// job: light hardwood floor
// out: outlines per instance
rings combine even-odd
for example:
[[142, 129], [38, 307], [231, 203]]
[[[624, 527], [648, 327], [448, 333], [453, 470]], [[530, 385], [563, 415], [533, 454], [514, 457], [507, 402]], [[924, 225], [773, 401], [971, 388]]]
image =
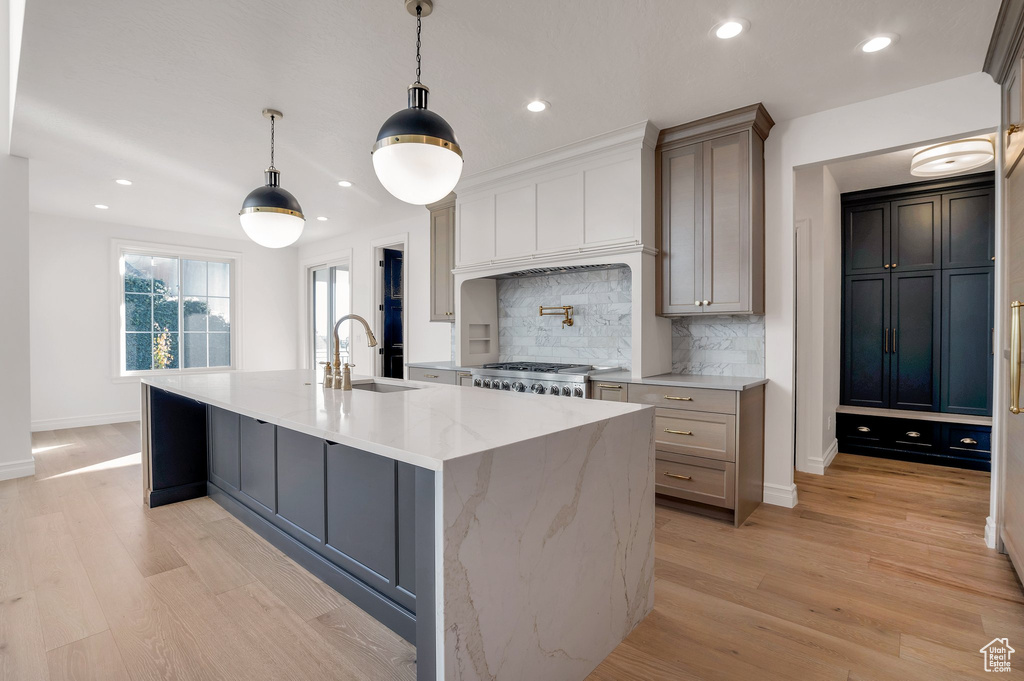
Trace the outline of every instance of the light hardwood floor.
[[[798, 476], [801, 504], [793, 510], [761, 506], [743, 528], [661, 507], [657, 508], [656, 609], [592, 675], [592, 680], [940, 680], [986, 678], [978, 649], [997, 635], [1024, 646], [1024, 598], [1005, 557], [983, 548], [982, 530], [987, 509], [988, 474], [840, 455], [825, 477]], [[142, 507], [137, 423], [36, 434], [37, 476], [0, 483], [0, 680], [69, 679], [123, 680], [176, 679], [414, 679], [414, 650], [205, 498], [152, 510]]]

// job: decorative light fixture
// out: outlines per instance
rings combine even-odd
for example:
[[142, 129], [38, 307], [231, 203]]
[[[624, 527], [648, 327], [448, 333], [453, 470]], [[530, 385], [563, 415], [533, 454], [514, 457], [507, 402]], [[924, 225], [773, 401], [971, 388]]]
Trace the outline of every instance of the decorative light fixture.
[[395, 197], [410, 204], [421, 205], [436, 202], [448, 195], [454, 188], [461, 176], [463, 165], [462, 153], [451, 127], [441, 116], [426, 109], [429, 89], [420, 82], [421, 68], [421, 19], [432, 12], [432, 0], [405, 0], [406, 9], [417, 18], [416, 60], [416, 80], [408, 89], [408, 107], [392, 115], [381, 127], [371, 153], [375, 172], [382, 185]]
[[733, 18], [721, 22], [713, 27], [711, 31], [712, 35], [720, 39], [727, 40], [736, 37], [748, 29], [750, 24], [747, 20], [740, 18]]
[[545, 100], [536, 99], [529, 102], [526, 106], [527, 110], [533, 113], [539, 113], [544, 111], [550, 108], [550, 103]]
[[966, 171], [980, 167], [992, 161], [994, 157], [994, 146], [992, 140], [983, 137], [941, 143], [919, 149], [914, 153], [911, 163], [911, 174], [920, 177], [938, 177]]
[[282, 112], [272, 109], [263, 109], [263, 116], [271, 120], [271, 162], [265, 173], [265, 186], [252, 190], [245, 199], [239, 214], [242, 227], [248, 237], [258, 244], [270, 248], [281, 248], [293, 244], [300, 236], [303, 230], [305, 219], [299, 203], [291, 193], [280, 187], [280, 172], [274, 167], [275, 145], [275, 121], [283, 117]]
[[898, 41], [899, 37], [897, 34], [881, 34], [872, 37], [860, 43], [858, 47], [862, 52], [869, 53], [874, 53], [886, 49]]

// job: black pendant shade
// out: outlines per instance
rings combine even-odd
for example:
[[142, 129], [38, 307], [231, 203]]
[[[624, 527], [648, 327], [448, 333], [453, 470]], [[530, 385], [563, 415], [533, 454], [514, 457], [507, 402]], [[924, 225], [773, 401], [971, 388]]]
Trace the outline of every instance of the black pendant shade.
[[[455, 152], [461, 157], [462, 153], [453, 130], [444, 118], [428, 109], [427, 104], [429, 89], [422, 84], [416, 83], [408, 87], [408, 108], [398, 111], [386, 120], [379, 130], [374, 150], [393, 142], [410, 141], [422, 143], [432, 143]], [[412, 137], [423, 139], [408, 139]]]
[[272, 167], [265, 171], [265, 186], [256, 188], [247, 195], [242, 204], [242, 213], [261, 212], [273, 212], [289, 214], [297, 217], [304, 218], [300, 204], [290, 192], [280, 187], [280, 172]]

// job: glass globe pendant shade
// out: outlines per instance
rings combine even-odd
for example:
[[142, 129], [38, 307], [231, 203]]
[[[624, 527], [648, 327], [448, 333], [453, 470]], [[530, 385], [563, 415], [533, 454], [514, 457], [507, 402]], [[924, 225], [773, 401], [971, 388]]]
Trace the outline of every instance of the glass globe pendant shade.
[[268, 248], [282, 248], [294, 244], [302, 234], [305, 221], [300, 205], [293, 195], [279, 186], [279, 171], [272, 168], [266, 171], [266, 185], [253, 190], [246, 198], [239, 214], [242, 227], [248, 237], [258, 244]]
[[410, 204], [423, 205], [441, 200], [453, 190], [460, 179], [463, 167], [462, 153], [451, 127], [442, 117], [426, 109], [428, 88], [416, 82], [409, 89], [409, 107], [391, 116], [381, 127], [372, 154], [374, 170], [382, 185], [395, 197]]

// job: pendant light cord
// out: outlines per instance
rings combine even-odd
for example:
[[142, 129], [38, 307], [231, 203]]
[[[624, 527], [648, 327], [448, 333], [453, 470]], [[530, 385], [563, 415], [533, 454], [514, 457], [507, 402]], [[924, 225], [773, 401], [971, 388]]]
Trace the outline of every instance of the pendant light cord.
[[417, 22], [416, 58], [416, 84], [420, 84], [421, 72], [421, 56], [420, 52], [421, 48], [421, 18], [422, 8], [418, 3], [416, 8]]
[[276, 117], [272, 115], [270, 116], [271, 122], [271, 155], [270, 170], [275, 168], [274, 162], [275, 158], [275, 125]]

